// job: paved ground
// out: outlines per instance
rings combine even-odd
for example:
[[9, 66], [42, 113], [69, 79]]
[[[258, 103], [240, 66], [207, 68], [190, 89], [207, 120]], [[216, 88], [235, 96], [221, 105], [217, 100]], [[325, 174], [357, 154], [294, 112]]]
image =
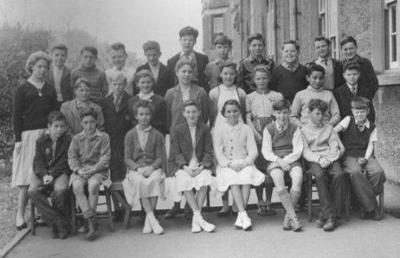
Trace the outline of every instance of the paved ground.
[[[337, 230], [331, 233], [326, 233], [307, 222], [303, 233], [284, 232], [281, 228], [282, 210], [279, 210], [279, 215], [275, 217], [260, 218], [252, 210], [250, 215], [253, 219], [254, 229], [250, 232], [244, 232], [233, 228], [234, 218], [217, 218], [214, 213], [207, 214], [209, 220], [217, 225], [217, 232], [210, 234], [204, 233], [194, 234], [190, 233], [190, 224], [182, 216], [170, 221], [160, 220], [166, 231], [163, 236], [145, 235], [141, 234], [141, 226], [134, 220], [130, 229], [124, 231], [118, 223], [116, 232], [112, 233], [108, 231], [106, 221], [102, 223], [99, 239], [90, 243], [83, 240], [83, 235], [76, 235], [63, 241], [51, 239], [50, 228], [38, 228], [36, 237], [30, 235], [26, 238], [10, 253], [8, 257], [34, 258], [39, 257], [96, 257], [100, 258], [105, 257], [201, 257], [346, 257], [400, 257], [400, 221], [386, 213], [384, 220], [379, 222], [371, 221], [362, 221], [356, 218], [354, 213], [350, 222], [343, 222]], [[399, 208], [400, 187], [386, 183], [385, 205], [389, 211]]]

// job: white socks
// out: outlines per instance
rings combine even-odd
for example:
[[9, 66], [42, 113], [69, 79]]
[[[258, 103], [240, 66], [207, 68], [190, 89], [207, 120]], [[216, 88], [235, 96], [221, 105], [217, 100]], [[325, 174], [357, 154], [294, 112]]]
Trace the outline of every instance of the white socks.
[[154, 213], [152, 212], [146, 214], [145, 224], [143, 229], [143, 233], [149, 233], [153, 232], [158, 235], [163, 233], [164, 231], [164, 229], [160, 226], [159, 222], [154, 215]]
[[235, 226], [243, 229], [243, 230], [247, 230], [250, 229], [252, 225], [251, 220], [248, 215], [246, 211], [241, 211], [243, 212], [238, 212], [237, 218], [235, 224], [234, 224]]
[[209, 233], [214, 231], [216, 227], [212, 224], [205, 221], [201, 214], [199, 210], [193, 212], [192, 225], [192, 231], [193, 233], [197, 233], [204, 229], [205, 232], [209, 232]]

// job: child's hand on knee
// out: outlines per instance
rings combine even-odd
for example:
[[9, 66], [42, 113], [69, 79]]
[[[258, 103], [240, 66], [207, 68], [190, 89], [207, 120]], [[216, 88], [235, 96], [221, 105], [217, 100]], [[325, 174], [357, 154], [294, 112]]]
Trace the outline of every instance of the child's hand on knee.
[[144, 166], [143, 171], [142, 175], [147, 178], [148, 177], [154, 172], [154, 170], [152, 166], [148, 166], [146, 167], [145, 168]]

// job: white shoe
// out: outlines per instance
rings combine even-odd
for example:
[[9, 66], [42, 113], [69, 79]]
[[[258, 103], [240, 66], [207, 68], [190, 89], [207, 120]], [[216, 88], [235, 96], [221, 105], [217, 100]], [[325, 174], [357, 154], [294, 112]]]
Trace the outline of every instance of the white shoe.
[[243, 228], [242, 217], [242, 215], [239, 211], [237, 217], [237, 218], [234, 225], [239, 228]]
[[246, 212], [243, 213], [242, 222], [242, 226], [243, 230], [249, 230], [252, 226], [251, 220], [248, 216]]
[[210, 233], [214, 231], [216, 228], [216, 226], [210, 223], [209, 223], [202, 218], [200, 218], [198, 222], [198, 223], [202, 229], [206, 232]]
[[148, 234], [152, 232], [152, 230], [149, 220], [148, 216], [146, 214], [144, 226], [142, 231], [144, 234]]
[[201, 227], [196, 218], [194, 216], [192, 219], [192, 233], [197, 233], [201, 232]]
[[158, 235], [162, 234], [164, 231], [164, 230], [159, 223], [159, 222], [155, 217], [153, 213], [149, 213], [149, 220], [148, 218], [149, 222], [149, 223], [154, 233]]

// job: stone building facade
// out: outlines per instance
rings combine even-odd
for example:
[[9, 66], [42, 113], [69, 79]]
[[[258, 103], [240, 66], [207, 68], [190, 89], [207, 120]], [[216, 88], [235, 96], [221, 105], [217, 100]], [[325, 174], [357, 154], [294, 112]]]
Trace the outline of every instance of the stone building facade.
[[274, 58], [276, 62], [280, 63], [280, 49], [283, 42], [290, 39], [296, 40], [300, 45], [300, 62], [305, 63], [315, 59], [314, 44], [314, 38], [320, 35], [330, 38], [332, 45], [332, 55], [341, 60], [340, 41], [347, 36], [354, 36], [359, 43], [358, 51], [360, 55], [370, 59], [378, 75], [380, 87], [374, 101], [377, 112], [377, 122], [379, 133], [379, 141], [377, 155], [383, 164], [389, 179], [395, 182], [400, 182], [400, 138], [397, 133], [400, 129], [400, 5], [400, 1], [396, 0], [237, 0], [202, 0], [203, 6], [203, 41], [204, 51], [212, 58], [214, 54], [212, 42], [216, 34], [222, 32], [229, 36], [233, 41], [232, 57], [237, 61], [248, 55], [246, 42], [247, 36], [255, 32], [261, 32], [266, 38], [266, 54]]

